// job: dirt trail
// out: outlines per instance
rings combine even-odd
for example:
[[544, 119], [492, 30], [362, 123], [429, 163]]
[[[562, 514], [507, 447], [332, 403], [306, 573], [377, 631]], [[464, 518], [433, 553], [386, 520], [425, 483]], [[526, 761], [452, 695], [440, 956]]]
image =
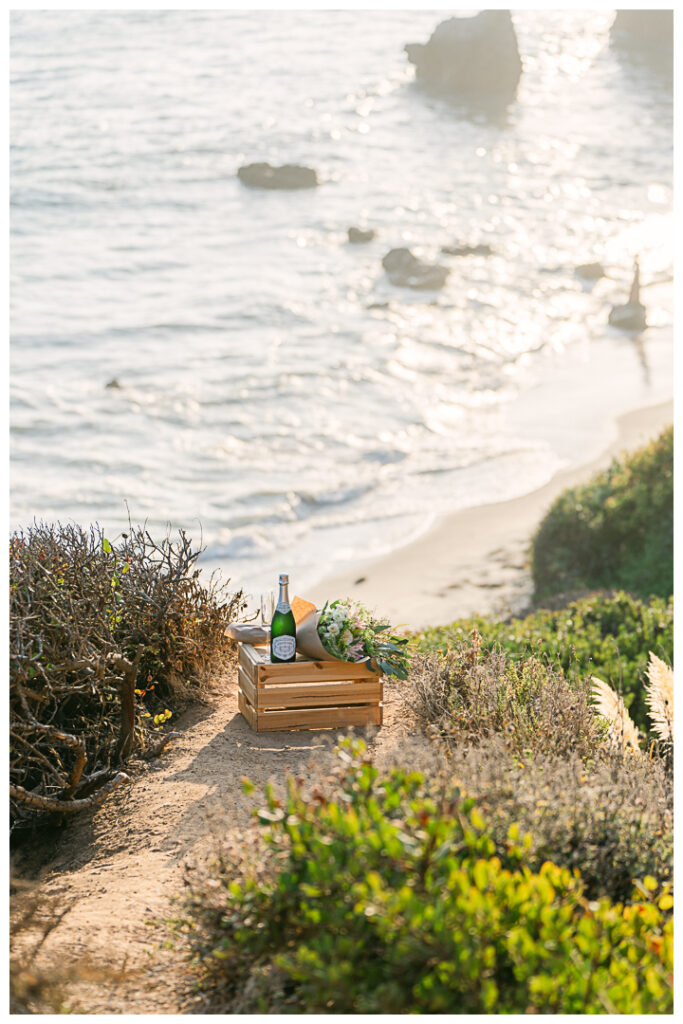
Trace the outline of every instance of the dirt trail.
[[[113, 794], [105, 805], [73, 822], [57, 841], [55, 855], [38, 883], [38, 896], [56, 896], [60, 905], [72, 904], [72, 908], [46, 942], [39, 955], [37, 967], [68, 967], [81, 962], [92, 968], [124, 969], [122, 979], [110, 982], [70, 982], [67, 1003], [72, 1012], [121, 1014], [202, 1012], [187, 1003], [192, 981], [181, 955], [160, 945], [170, 936], [163, 922], [176, 913], [172, 899], [183, 891], [183, 862], [212, 852], [216, 822], [222, 822], [222, 829], [241, 828], [248, 822], [254, 799], [243, 796], [240, 779], [245, 775], [257, 784], [282, 779], [286, 773], [308, 774], [315, 765], [331, 766], [337, 731], [313, 731], [255, 734], [238, 712], [234, 670], [216, 682], [204, 705], [190, 709], [174, 727], [182, 733], [155, 763], [136, 765], [131, 788]], [[385, 725], [369, 740], [378, 755], [389, 752], [403, 732], [399, 701], [390, 684], [385, 685]]]

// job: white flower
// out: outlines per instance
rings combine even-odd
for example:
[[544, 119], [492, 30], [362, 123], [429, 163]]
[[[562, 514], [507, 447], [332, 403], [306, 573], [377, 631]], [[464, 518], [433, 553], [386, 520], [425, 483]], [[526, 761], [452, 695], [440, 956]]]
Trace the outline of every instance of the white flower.
[[353, 639], [353, 635], [350, 629], [346, 629], [342, 635], [341, 639], [345, 646], [350, 645]]
[[327, 628], [327, 635], [329, 636], [336, 637], [340, 631], [339, 626], [333, 621]]

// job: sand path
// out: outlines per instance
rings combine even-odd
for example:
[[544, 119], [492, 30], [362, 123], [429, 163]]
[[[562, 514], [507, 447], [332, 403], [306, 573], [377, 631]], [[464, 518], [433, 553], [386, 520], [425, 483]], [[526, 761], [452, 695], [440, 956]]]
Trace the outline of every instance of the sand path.
[[[37, 967], [65, 967], [81, 964], [91, 969], [123, 970], [123, 977], [110, 982], [74, 979], [68, 986], [67, 1003], [72, 1012], [126, 1014], [203, 1012], [190, 996], [193, 981], [181, 953], [160, 946], [170, 936], [164, 921], [176, 913], [172, 898], [183, 892], [183, 863], [211, 853], [217, 826], [224, 831], [246, 826], [255, 800], [242, 794], [240, 781], [245, 774], [256, 784], [280, 780], [289, 772], [307, 774], [332, 764], [334, 742], [345, 730], [254, 734], [238, 712], [234, 669], [215, 683], [205, 705], [192, 708], [175, 725], [182, 733], [156, 762], [135, 764], [131, 786], [112, 795], [104, 806], [75, 820], [57, 840], [56, 850], [38, 883], [37, 896], [56, 897], [60, 905], [72, 904], [70, 910], [39, 952]], [[389, 750], [403, 731], [399, 699], [389, 683], [385, 685], [385, 725], [369, 741], [378, 755]]]

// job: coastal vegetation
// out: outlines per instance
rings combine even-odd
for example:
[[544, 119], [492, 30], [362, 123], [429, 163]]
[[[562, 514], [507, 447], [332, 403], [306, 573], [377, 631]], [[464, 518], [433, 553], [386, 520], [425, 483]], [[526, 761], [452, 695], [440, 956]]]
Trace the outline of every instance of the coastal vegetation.
[[[477, 617], [417, 634], [408, 682], [402, 689], [405, 711], [413, 716], [412, 741], [402, 747], [399, 764], [380, 771], [362, 743], [341, 742], [335, 782], [307, 786], [304, 778], [289, 778], [286, 791], [267, 788], [251, 837], [234, 846], [220, 845], [216, 859], [188, 878], [189, 893], [176, 924], [197, 964], [210, 1008], [226, 1012], [449, 1012], [457, 1005], [459, 1012], [672, 1012], [673, 821], [671, 745], [663, 742], [647, 662], [669, 677], [673, 654], [671, 466], [672, 436], [670, 431], [583, 486], [561, 494], [534, 538], [532, 556], [538, 601], [552, 594], [553, 609], [538, 607], [522, 620], [498, 621]], [[613, 703], [623, 700], [641, 731], [650, 730], [647, 746], [623, 743], [605, 701], [595, 703], [600, 675]], [[560, 595], [584, 593], [564, 603]]]
[[[535, 536], [533, 561], [555, 536], [552, 608], [537, 607], [524, 618], [501, 621], [476, 617], [423, 631], [412, 638], [409, 678], [396, 680], [407, 735], [383, 762], [362, 739], [340, 739], [334, 769], [290, 776], [259, 794], [246, 778], [243, 790], [255, 804], [252, 826], [217, 837], [213, 858], [191, 864], [173, 925], [176, 949], [194, 966], [204, 1012], [361, 1013], [413, 1012], [672, 1013], [673, 816], [672, 713], [673, 612], [666, 537], [671, 441], [669, 433], [584, 486], [561, 495]], [[35, 821], [35, 815], [79, 809], [76, 801], [103, 797], [132, 750], [152, 753], [164, 747], [167, 718], [199, 695], [206, 671], [227, 653], [222, 631], [242, 607], [242, 596], [199, 583], [196, 552], [185, 536], [157, 544], [139, 527], [112, 543], [98, 529], [36, 526], [11, 538], [11, 759], [14, 826]], [[588, 570], [574, 573], [593, 531], [613, 553], [595, 591], [563, 603], [560, 595], [587, 589]], [[625, 745], [610, 713], [622, 701], [647, 742]], [[30, 988], [31, 972], [16, 960], [15, 1005], [47, 1006]], [[616, 505], [630, 521], [637, 541], [635, 554], [611, 517]], [[578, 506], [587, 511], [580, 527], [559, 532], [559, 521]], [[661, 556], [655, 578], [641, 557], [644, 544]], [[663, 481], [647, 542], [648, 500]], [[130, 727], [125, 696], [133, 692], [134, 720]]]
[[618, 690], [638, 727], [644, 730], [649, 728], [642, 683], [648, 661], [648, 652], [652, 651], [670, 665], [673, 660], [673, 601], [671, 596], [643, 601], [623, 590], [591, 594], [556, 610], [538, 609], [521, 619], [515, 618], [504, 621], [482, 617], [460, 620], [450, 625], [426, 629], [416, 638], [421, 651], [448, 653], [449, 649], [462, 643], [474, 630], [480, 635], [482, 647], [487, 652], [502, 650], [509, 661], [521, 664], [531, 657], [560, 669], [566, 679], [578, 684], [594, 674], [603, 678]]
[[673, 591], [673, 430], [671, 426], [649, 445], [614, 461], [608, 469], [592, 478], [587, 484], [569, 489], [559, 496], [543, 520], [534, 538], [531, 563], [537, 605], [558, 594], [575, 593], [579, 590], [611, 588], [622, 589], [645, 600], [654, 595], [668, 600]]
[[531, 656], [555, 664], [574, 684], [595, 674], [608, 682], [620, 694], [635, 724], [643, 731], [651, 729], [644, 698], [643, 681], [651, 651], [670, 666], [673, 661], [673, 429], [668, 427], [655, 441], [615, 461], [583, 485], [565, 490], [552, 505], [532, 539], [531, 556], [535, 608], [525, 617], [500, 620], [480, 616], [425, 630], [415, 638], [420, 650], [446, 653], [476, 629], [485, 651], [499, 649], [518, 664]]
[[649, 873], [664, 883], [672, 874], [672, 776], [666, 750], [654, 747], [650, 757], [633, 755], [608, 743], [608, 723], [594, 712], [591, 679], [569, 681], [560, 668], [531, 656], [514, 662], [499, 650], [485, 651], [476, 632], [443, 655], [416, 656], [413, 666], [411, 706], [445, 757], [453, 773], [477, 799], [492, 831], [502, 840], [511, 826], [521, 826], [533, 836], [531, 850], [539, 866], [546, 858], [580, 873], [590, 898], [628, 899], [637, 878]]
[[196, 565], [199, 552], [184, 534], [156, 543], [144, 527], [132, 527], [114, 543], [97, 527], [36, 524], [10, 538], [10, 803], [13, 828], [34, 823], [38, 815], [65, 815], [91, 806], [128, 778], [121, 768], [133, 751], [149, 756], [160, 751], [167, 740], [169, 720], [199, 694], [203, 680], [218, 658], [230, 656], [223, 629], [242, 607], [241, 594], [229, 594], [226, 586], [202, 585]]
[[671, 1012], [672, 929], [670, 888], [646, 874], [628, 903], [588, 898], [579, 871], [533, 856], [533, 838], [513, 822], [503, 837], [493, 834], [477, 803], [447, 769], [435, 775], [401, 767], [381, 775], [358, 741], [340, 747], [345, 763], [332, 784], [305, 792], [303, 780], [290, 779], [287, 793], [280, 798], [268, 787], [251, 850], [224, 849], [206, 871], [192, 877], [184, 929], [212, 989], [213, 1007], [234, 1012], [404, 1013], [483, 1012], [596, 1013]]

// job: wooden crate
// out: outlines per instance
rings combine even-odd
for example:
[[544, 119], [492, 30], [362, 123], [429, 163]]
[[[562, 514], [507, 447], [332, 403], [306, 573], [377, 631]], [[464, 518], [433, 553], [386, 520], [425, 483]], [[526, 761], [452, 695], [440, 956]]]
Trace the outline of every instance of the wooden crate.
[[239, 710], [255, 732], [270, 731], [333, 728], [371, 724], [381, 725], [383, 720], [383, 685], [380, 675], [370, 670], [366, 663], [359, 664], [308, 660], [299, 655], [294, 663], [274, 664], [269, 661], [269, 648], [239, 643], [238, 702]]

